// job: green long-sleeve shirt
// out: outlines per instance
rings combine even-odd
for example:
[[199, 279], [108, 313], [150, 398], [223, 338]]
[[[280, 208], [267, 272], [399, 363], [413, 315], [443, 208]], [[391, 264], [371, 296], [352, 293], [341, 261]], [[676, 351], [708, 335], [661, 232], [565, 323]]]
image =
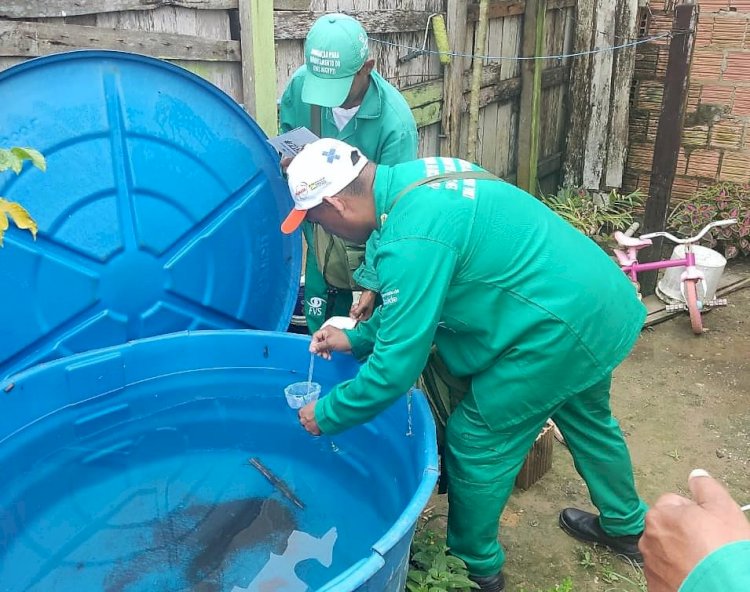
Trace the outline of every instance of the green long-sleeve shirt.
[[[371, 82], [358, 111], [353, 119], [341, 130], [336, 126], [332, 109], [321, 107], [321, 137], [338, 139], [356, 147], [370, 160], [379, 164], [393, 165], [413, 160], [417, 155], [418, 137], [416, 124], [408, 104], [399, 91], [374, 70], [370, 75]], [[281, 98], [279, 114], [281, 132], [285, 133], [299, 126], [304, 126], [311, 130], [311, 106], [302, 101], [301, 95], [307, 68], [303, 65], [293, 74]]]
[[419, 178], [448, 171], [477, 169], [471, 164], [454, 159], [430, 158], [391, 167], [378, 166], [373, 188], [378, 221], [384, 213], [388, 217], [379, 229], [379, 241], [369, 245], [384, 301], [370, 320], [347, 333], [356, 356], [370, 355], [354, 379], [336, 386], [316, 407], [316, 419], [322, 432], [335, 433], [372, 418], [410, 388], [421, 372], [434, 342], [452, 374], [459, 377], [472, 376], [472, 388], [484, 418], [497, 429], [515, 424], [602, 380], [627, 354], [638, 336], [646, 312], [629, 280], [600, 248], [533, 197], [502, 181], [463, 180], [419, 187], [392, 204], [400, 190]]
[[679, 592], [745, 592], [750, 591], [750, 541], [741, 541], [728, 544], [716, 550], [703, 559], [691, 572], [679, 588]]
[[[379, 164], [393, 165], [413, 160], [417, 157], [418, 137], [416, 124], [410, 108], [400, 92], [374, 70], [371, 74], [371, 83], [354, 118], [340, 131], [336, 125], [331, 108], [321, 108], [321, 137], [343, 140], [356, 147], [370, 160]], [[327, 287], [317, 263], [312, 243], [312, 226], [305, 222], [303, 229], [309, 249], [305, 270], [305, 311], [309, 330], [313, 332], [320, 328], [326, 317], [338, 315], [348, 316], [351, 301], [351, 293], [339, 294], [332, 311], [326, 311], [327, 299]], [[280, 102], [280, 126], [282, 134], [300, 126], [311, 128], [311, 106], [303, 102], [301, 96], [306, 67], [302, 66], [294, 74], [287, 85]], [[367, 257], [355, 274], [355, 279], [362, 288], [378, 291], [377, 277], [372, 266], [371, 258]]]

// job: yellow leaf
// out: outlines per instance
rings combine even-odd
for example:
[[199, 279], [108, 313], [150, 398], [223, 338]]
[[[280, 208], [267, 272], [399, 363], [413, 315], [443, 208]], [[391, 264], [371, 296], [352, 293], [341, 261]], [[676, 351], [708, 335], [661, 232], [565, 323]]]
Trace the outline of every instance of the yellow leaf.
[[3, 245], [3, 240], [4, 234], [7, 229], [9, 225], [8, 218], [4, 212], [0, 214], [0, 247], [4, 246]]
[[27, 210], [17, 203], [0, 198], [0, 213], [5, 221], [6, 229], [8, 224], [6, 216], [10, 216], [16, 226], [20, 229], [26, 229], [30, 231], [35, 239], [38, 229], [37, 224], [30, 215]]

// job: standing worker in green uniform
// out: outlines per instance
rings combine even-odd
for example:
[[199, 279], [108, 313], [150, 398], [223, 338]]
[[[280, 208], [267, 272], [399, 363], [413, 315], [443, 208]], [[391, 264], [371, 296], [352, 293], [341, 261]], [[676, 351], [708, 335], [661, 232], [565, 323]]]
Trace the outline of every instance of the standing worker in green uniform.
[[310, 143], [288, 166], [288, 182], [296, 204], [283, 226], [287, 231], [304, 218], [347, 240], [361, 243], [378, 231], [378, 244], [369, 243], [383, 301], [370, 320], [347, 332], [328, 326], [314, 334], [310, 350], [326, 358], [334, 351], [368, 357], [355, 378], [335, 387], [328, 395], [300, 410], [300, 422], [311, 434], [333, 434], [369, 420], [409, 390], [426, 364], [433, 342], [452, 375], [470, 379], [470, 389], [451, 411], [446, 430], [446, 462], [449, 500], [448, 547], [467, 564], [472, 578], [487, 592], [502, 592], [504, 553], [497, 540], [499, 519], [525, 457], [547, 419], [553, 418], [561, 430], [600, 515], [569, 508], [560, 513], [560, 524], [567, 533], [583, 541], [601, 544], [637, 562], [641, 557], [637, 547], [647, 508], [636, 492], [629, 452], [609, 406], [611, 372], [626, 357], [638, 337], [646, 313], [628, 279], [595, 243], [573, 228], [532, 196], [459, 159], [429, 158], [393, 166], [370, 164], [357, 149], [331, 139]]
[[[368, 59], [368, 36], [358, 21], [344, 14], [330, 14], [320, 17], [311, 28], [305, 40], [305, 64], [296, 71], [288, 83], [280, 103], [280, 126], [282, 134], [302, 125], [320, 137], [340, 139], [354, 145], [372, 162], [392, 165], [416, 159], [418, 138], [415, 120], [408, 105], [397, 89], [374, 70], [374, 59]], [[356, 319], [368, 318], [372, 310], [378, 289], [374, 272], [364, 262], [364, 247], [334, 242], [321, 228], [306, 222], [302, 227], [308, 248], [305, 272], [305, 314], [309, 331], [313, 334], [330, 316], [349, 316], [352, 303], [352, 288], [363, 288], [363, 293], [357, 306], [351, 312]]]

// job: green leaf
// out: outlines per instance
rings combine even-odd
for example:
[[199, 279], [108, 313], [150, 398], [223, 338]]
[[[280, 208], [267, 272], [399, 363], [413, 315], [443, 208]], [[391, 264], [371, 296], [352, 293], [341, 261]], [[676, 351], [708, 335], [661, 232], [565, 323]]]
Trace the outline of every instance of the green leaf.
[[457, 588], [476, 588], [480, 587], [475, 583], [466, 576], [460, 575], [453, 575], [448, 581], [451, 586]]
[[9, 150], [0, 148], [0, 172], [4, 171], [11, 167], [11, 158], [16, 158]]
[[15, 147], [10, 150], [20, 161], [30, 160], [34, 166], [44, 172], [46, 171], [46, 161], [43, 155], [37, 150], [30, 148]]
[[17, 175], [21, 171], [23, 162], [12, 150], [0, 149], [0, 172], [10, 169], [14, 171]]
[[410, 570], [407, 575], [407, 579], [418, 584], [423, 584], [426, 580], [426, 575], [423, 571]]
[[438, 570], [439, 572], [443, 572], [447, 571], [448, 567], [447, 562], [446, 555], [441, 553], [435, 557], [433, 564], [434, 568]]
[[466, 569], [466, 565], [464, 561], [459, 558], [449, 554], [446, 558], [447, 565], [451, 568], [458, 569]]

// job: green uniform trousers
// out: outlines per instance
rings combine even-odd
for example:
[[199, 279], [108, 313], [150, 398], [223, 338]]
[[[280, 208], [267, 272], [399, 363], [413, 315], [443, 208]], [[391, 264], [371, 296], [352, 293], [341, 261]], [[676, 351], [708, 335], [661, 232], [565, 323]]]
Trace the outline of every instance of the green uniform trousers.
[[623, 436], [609, 406], [611, 375], [604, 380], [582, 392], [567, 398], [555, 408], [542, 410], [536, 415], [501, 431], [494, 430], [483, 420], [473, 392], [469, 390], [448, 419], [446, 434], [446, 467], [449, 475], [448, 486], [449, 511], [447, 543], [453, 554], [466, 562], [471, 575], [486, 576], [499, 572], [504, 562], [504, 552], [498, 542], [499, 520], [526, 456], [548, 418], [552, 417], [563, 434], [574, 460], [576, 468], [587, 484], [593, 502], [600, 512], [600, 525], [611, 536], [638, 534], [643, 530], [646, 506], [635, 490], [631, 461]]

